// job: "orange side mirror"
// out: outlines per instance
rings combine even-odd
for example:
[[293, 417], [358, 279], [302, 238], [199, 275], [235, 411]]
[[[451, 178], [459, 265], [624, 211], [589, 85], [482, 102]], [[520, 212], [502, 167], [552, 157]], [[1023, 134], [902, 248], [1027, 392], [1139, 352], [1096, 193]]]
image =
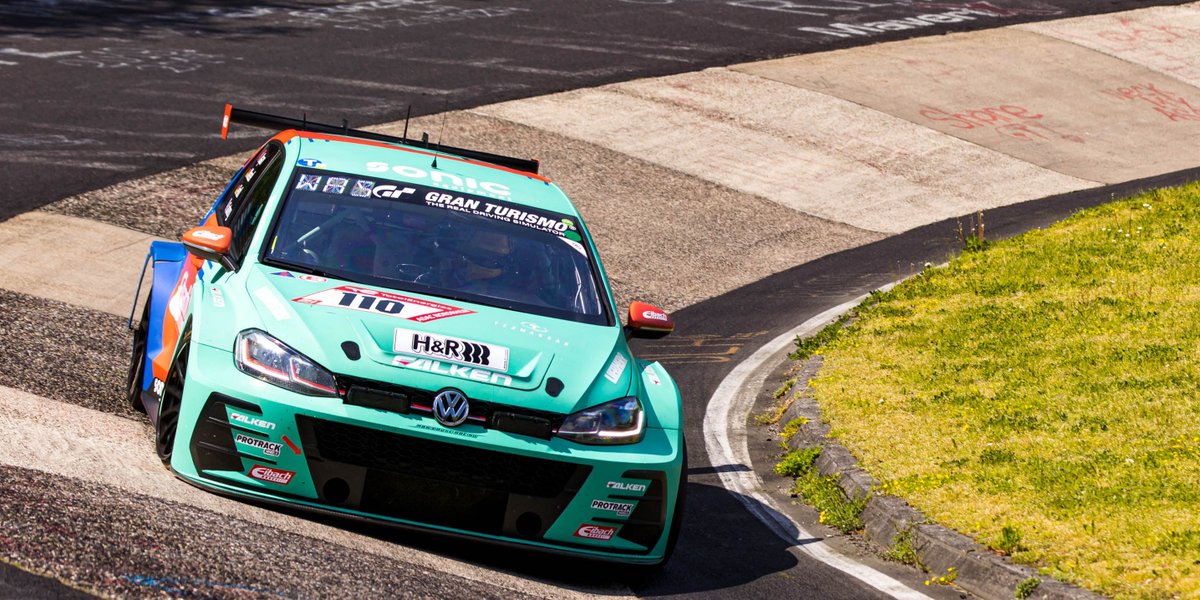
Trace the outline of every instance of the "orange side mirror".
[[217, 262], [230, 271], [236, 270], [236, 266], [229, 253], [232, 236], [230, 228], [213, 225], [207, 225], [190, 229], [183, 234], [182, 241], [188, 252], [202, 259]]
[[627, 326], [633, 337], [654, 339], [663, 337], [673, 332], [675, 325], [673, 320], [663, 309], [648, 303], [636, 301], [630, 303]]

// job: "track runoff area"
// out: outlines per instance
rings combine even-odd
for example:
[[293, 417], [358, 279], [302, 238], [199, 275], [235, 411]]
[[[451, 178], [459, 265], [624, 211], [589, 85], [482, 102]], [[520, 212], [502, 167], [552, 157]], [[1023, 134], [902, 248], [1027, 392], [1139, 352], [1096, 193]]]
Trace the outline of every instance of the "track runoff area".
[[[1199, 7], [1191, 4], [1004, 28], [685, 73], [490, 105], [445, 116], [448, 143], [534, 155], [582, 208], [616, 284], [619, 304], [635, 298], [657, 301], [679, 316], [678, 334], [645, 349], [675, 373], [687, 397], [689, 439], [702, 440], [705, 404], [738, 361], [808, 318], [877, 284], [851, 267], [806, 281], [789, 281], [776, 273], [954, 216], [1194, 167], [1181, 148], [1200, 126]], [[237, 160], [220, 159], [73, 197], [0, 223], [0, 293], [10, 317], [0, 340], [7, 364], [0, 372], [0, 500], [8, 517], [0, 527], [6, 559], [94, 590], [135, 595], [173, 590], [235, 590], [267, 595], [363, 594], [418, 586], [433, 595], [471, 593], [544, 597], [630, 593], [601, 576], [564, 579], [436, 539], [378, 539], [363, 531], [264, 509], [201, 492], [173, 480], [153, 458], [147, 426], [120, 403], [128, 336], [124, 328], [141, 258], [151, 238], [172, 238], [197, 216], [194, 193], [212, 198]], [[745, 464], [715, 464], [701, 444], [692, 444], [692, 520], [670, 567], [639, 594], [765, 595], [784, 592], [803, 597], [881, 597], [889, 591], [790, 548], [725, 492], [721, 474], [748, 468]], [[776, 287], [760, 294], [788, 296], [790, 308], [715, 310], [745, 286], [766, 278]], [[88, 248], [107, 268], [78, 260], [78, 248]], [[437, 131], [443, 118], [416, 120], [417, 130]], [[62, 343], [79, 337], [78, 323], [88, 322], [87, 343]], [[337, 560], [308, 560], [312, 552]]]

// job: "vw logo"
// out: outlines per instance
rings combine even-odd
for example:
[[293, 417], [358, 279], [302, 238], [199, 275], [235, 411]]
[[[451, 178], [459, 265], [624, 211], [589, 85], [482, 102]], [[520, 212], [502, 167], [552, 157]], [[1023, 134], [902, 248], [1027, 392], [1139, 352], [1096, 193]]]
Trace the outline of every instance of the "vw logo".
[[469, 405], [467, 397], [457, 390], [448, 389], [438, 393], [433, 400], [433, 413], [437, 421], [446, 427], [455, 427], [465, 422], [469, 414]]

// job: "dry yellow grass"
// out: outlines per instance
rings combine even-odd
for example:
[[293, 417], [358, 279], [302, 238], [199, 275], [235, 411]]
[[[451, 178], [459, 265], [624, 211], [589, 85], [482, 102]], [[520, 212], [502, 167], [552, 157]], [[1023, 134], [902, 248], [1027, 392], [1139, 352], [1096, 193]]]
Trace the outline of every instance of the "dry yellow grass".
[[945, 268], [928, 271], [864, 305], [855, 324], [825, 350], [825, 365], [813, 384], [816, 396], [836, 435], [891, 492], [905, 498], [929, 517], [1040, 568], [1046, 574], [1121, 598], [1200, 596], [1200, 184], [1154, 192], [1087, 211], [1054, 226], [962, 255]]

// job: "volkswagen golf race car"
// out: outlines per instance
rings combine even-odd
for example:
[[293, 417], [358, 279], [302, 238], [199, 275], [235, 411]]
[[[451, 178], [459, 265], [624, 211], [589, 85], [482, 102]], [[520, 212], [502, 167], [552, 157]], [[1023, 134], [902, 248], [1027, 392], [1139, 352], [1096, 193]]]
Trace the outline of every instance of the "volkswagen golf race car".
[[680, 393], [663, 366], [638, 359], [630, 352], [629, 337], [659, 337], [673, 331], [673, 319], [654, 305], [633, 301], [623, 323], [589, 232], [562, 190], [537, 173], [537, 162], [226, 107], [223, 135], [233, 121], [280, 131], [249, 158], [197, 226], [176, 242], [153, 242], [149, 251], [149, 295], [140, 294], [129, 378], [129, 401], [147, 413], [154, 427], [157, 454], [179, 478], [217, 493], [608, 561], [653, 566], [668, 560], [679, 529], [686, 474]]

